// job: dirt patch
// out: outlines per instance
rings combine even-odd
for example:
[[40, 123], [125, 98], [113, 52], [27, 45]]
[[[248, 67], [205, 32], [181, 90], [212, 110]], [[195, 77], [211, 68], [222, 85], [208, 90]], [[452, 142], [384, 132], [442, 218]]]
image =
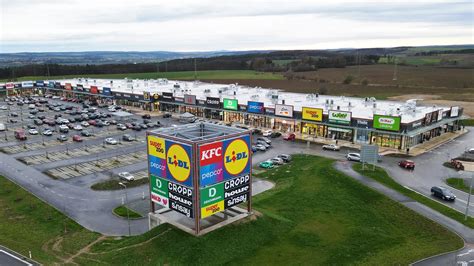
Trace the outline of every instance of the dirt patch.
[[414, 94], [406, 94], [408, 95], [403, 95], [390, 97], [387, 99], [401, 101], [405, 101], [409, 99], [420, 99], [424, 100], [420, 103], [424, 105], [428, 105], [434, 104], [432, 105], [447, 106], [460, 106], [464, 108], [464, 114], [474, 117], [474, 102], [457, 101], [453, 101], [440, 99], [441, 97], [442, 96], [438, 95]]

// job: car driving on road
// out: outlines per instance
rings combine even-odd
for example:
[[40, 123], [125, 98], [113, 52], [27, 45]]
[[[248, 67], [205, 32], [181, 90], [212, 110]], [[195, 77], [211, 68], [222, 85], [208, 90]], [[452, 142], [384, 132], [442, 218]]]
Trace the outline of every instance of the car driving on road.
[[436, 197], [438, 197], [444, 200], [449, 201], [454, 201], [456, 198], [456, 196], [448, 189], [444, 187], [440, 186], [433, 186], [431, 189], [431, 194]]
[[348, 153], [346, 156], [347, 160], [352, 161], [360, 162], [361, 161], [360, 154], [358, 153]]
[[399, 162], [398, 165], [403, 168], [413, 170], [415, 169], [415, 165], [414, 161], [408, 160], [403, 160]]
[[338, 151], [340, 150], [340, 147], [338, 145], [334, 144], [326, 144], [328, 145], [323, 145], [322, 148], [323, 150], [327, 150]]

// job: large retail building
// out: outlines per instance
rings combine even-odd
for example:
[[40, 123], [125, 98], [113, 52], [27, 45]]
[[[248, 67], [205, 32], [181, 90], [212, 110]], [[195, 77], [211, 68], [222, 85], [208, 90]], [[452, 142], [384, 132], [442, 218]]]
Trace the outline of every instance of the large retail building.
[[447, 106], [419, 105], [415, 99], [404, 102], [376, 100], [375, 98], [364, 98], [294, 93], [272, 89], [254, 88], [233, 84], [228, 85], [197, 82], [171, 81], [166, 79], [150, 80], [138, 80], [122, 79], [118, 80], [77, 78], [79, 79], [47, 81], [34, 81], [0, 84], [0, 95], [4, 94], [23, 93], [40, 89], [44, 93], [49, 92], [53, 94], [92, 100], [111, 101], [117, 104], [130, 105], [153, 111], [157, 110], [178, 113], [188, 112], [201, 117], [248, 125], [253, 127], [268, 128], [284, 132], [297, 132], [298, 136], [350, 141], [357, 144], [376, 144], [380, 146], [404, 150], [434, 138], [444, 133], [459, 130], [463, 109], [457, 106]]

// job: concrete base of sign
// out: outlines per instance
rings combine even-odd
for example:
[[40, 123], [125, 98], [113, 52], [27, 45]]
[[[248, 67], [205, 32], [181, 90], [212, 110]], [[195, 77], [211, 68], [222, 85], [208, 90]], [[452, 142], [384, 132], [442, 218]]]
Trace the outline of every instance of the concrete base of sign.
[[196, 232], [195, 224], [194, 219], [189, 218], [169, 209], [161, 208], [163, 209], [158, 210], [153, 213], [149, 213], [149, 228], [150, 230], [155, 227], [165, 223], [168, 223], [190, 234], [200, 236], [208, 233], [222, 227], [247, 217], [251, 215], [251, 213], [248, 213], [246, 209], [241, 208], [237, 207], [234, 207], [227, 209], [223, 212], [215, 214], [211, 216], [201, 220], [201, 227], [199, 233]]

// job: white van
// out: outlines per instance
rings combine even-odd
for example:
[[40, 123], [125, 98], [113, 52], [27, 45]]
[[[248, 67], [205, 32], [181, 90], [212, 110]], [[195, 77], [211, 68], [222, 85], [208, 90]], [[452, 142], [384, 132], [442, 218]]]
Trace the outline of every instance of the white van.
[[0, 131], [5, 131], [6, 129], [6, 128], [5, 124], [1, 123], [0, 124]]

